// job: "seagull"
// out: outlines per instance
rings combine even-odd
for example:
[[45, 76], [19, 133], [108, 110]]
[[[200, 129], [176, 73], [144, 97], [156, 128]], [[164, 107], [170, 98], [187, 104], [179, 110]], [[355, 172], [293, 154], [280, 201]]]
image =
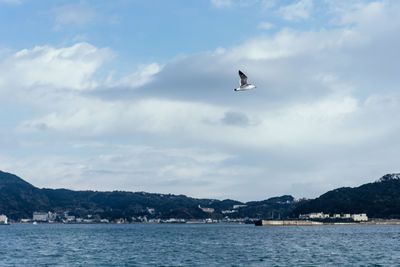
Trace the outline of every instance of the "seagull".
[[234, 91], [243, 91], [252, 89], [257, 87], [255, 85], [249, 84], [247, 82], [247, 77], [244, 73], [239, 70], [240, 82], [240, 86], [239, 88], [235, 88]]

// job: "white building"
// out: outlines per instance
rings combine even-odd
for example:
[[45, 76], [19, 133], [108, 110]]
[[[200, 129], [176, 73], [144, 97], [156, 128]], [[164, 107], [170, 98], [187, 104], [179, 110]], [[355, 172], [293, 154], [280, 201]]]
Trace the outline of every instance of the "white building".
[[2, 214], [0, 214], [0, 224], [8, 224], [8, 219], [6, 215]]
[[75, 216], [71, 215], [67, 215], [69, 216], [66, 216], [66, 221], [68, 222], [72, 222], [76, 220]]
[[368, 221], [368, 219], [367, 214], [363, 213], [364, 214], [352, 214], [351, 217], [354, 221]]
[[[352, 219], [354, 221], [368, 221], [368, 219], [367, 214], [363, 213], [364, 214], [342, 214], [344, 215], [338, 214], [333, 214], [332, 219], [341, 219], [348, 220]], [[329, 215], [330, 214], [325, 214], [322, 212], [317, 213], [301, 214], [299, 216], [300, 219], [326, 219], [330, 218]]]
[[329, 214], [325, 214], [322, 212], [318, 212], [320, 213], [313, 213], [309, 214], [309, 218], [312, 219], [322, 219], [329, 218]]
[[330, 217], [329, 214], [324, 214], [323, 212], [319, 212], [319, 213], [300, 214], [299, 217], [301, 219], [325, 219]]
[[248, 205], [233, 205], [233, 209], [238, 209], [242, 207], [246, 207]]
[[34, 212], [33, 215], [33, 219], [31, 220], [36, 221], [41, 221], [43, 222], [48, 221], [48, 213], [44, 212]]
[[56, 220], [57, 216], [57, 214], [56, 213], [48, 212], [48, 219], [49, 221], [53, 221]]
[[224, 210], [220, 212], [223, 214], [229, 214], [236, 213], [239, 211], [237, 210]]

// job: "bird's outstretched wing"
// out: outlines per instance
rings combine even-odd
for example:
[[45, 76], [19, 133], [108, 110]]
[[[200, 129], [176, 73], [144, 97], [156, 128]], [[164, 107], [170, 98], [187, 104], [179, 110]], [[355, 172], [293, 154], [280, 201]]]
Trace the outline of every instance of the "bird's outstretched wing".
[[246, 85], [247, 83], [247, 77], [244, 73], [239, 70], [239, 75], [241, 80], [240, 81], [240, 85], [243, 86], [241, 85]]

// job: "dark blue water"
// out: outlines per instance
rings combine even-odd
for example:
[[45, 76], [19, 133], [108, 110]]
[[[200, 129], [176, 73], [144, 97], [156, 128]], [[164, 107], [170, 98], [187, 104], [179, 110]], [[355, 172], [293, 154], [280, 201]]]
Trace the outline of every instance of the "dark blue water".
[[124, 225], [44, 225], [13, 225], [0, 227], [0, 266], [147, 266], [311, 266], [400, 266], [400, 226], [313, 226], [291, 227], [256, 227], [252, 225], [207, 224], [199, 225], [138, 224]]

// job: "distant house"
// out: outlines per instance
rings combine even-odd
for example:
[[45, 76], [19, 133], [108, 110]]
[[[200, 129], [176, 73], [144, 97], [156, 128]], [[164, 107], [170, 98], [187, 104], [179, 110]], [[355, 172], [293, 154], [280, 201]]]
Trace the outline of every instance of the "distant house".
[[33, 219], [33, 221], [44, 222], [48, 221], [48, 213], [44, 212], [34, 212], [33, 215], [32, 221]]
[[72, 222], [76, 220], [76, 217], [72, 215], [67, 215], [66, 218], [67, 223], [68, 222]]
[[323, 212], [319, 212], [317, 213], [301, 214], [299, 216], [300, 219], [325, 219], [330, 218], [329, 214], [324, 214]]
[[57, 217], [57, 215], [56, 213], [48, 212], [35, 212], [34, 211], [32, 220], [35, 221], [40, 222], [55, 221]]
[[310, 219], [322, 219], [329, 218], [329, 214], [325, 214], [322, 212], [318, 212], [320, 213], [310, 213], [309, 216]]
[[242, 207], [246, 207], [248, 205], [233, 205], [233, 209], [238, 209]]
[[236, 213], [239, 211], [237, 210], [224, 210], [220, 212], [223, 214], [229, 214]]
[[368, 217], [367, 214], [363, 213], [364, 214], [352, 214], [351, 217], [354, 221], [368, 221]]
[[48, 212], [48, 221], [55, 221], [57, 217], [57, 214], [56, 213]]
[[8, 219], [6, 215], [2, 214], [0, 214], [0, 224], [8, 224]]

